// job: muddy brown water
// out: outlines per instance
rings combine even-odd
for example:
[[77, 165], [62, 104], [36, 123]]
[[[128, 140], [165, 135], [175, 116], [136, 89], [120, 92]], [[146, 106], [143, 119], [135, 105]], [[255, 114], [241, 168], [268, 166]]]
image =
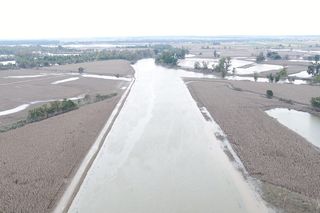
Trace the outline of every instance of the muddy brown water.
[[179, 213], [210, 212], [270, 212], [255, 190], [254, 186], [248, 183], [228, 158], [222, 148], [221, 143], [215, 136], [218, 127], [204, 118], [178, 73], [172, 70], [155, 65], [153, 59], [145, 59], [137, 62], [134, 66], [136, 73], [136, 81], [122, 109], [82, 184], [68, 212], [150, 213], [165, 212]]

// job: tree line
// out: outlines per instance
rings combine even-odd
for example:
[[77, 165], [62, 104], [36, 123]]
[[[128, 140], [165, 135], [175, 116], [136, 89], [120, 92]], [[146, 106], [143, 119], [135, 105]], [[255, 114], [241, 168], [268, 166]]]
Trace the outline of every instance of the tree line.
[[176, 66], [178, 62], [179, 59], [184, 59], [186, 54], [188, 54], [189, 51], [187, 49], [183, 48], [175, 48], [169, 45], [156, 45], [158, 46], [154, 46], [155, 60], [156, 64], [159, 64], [171, 66]]
[[70, 64], [94, 61], [116, 59], [122, 59], [134, 62], [138, 60], [143, 58], [154, 57], [154, 53], [153, 49], [149, 48], [123, 49], [118, 49], [97, 51], [92, 49], [82, 50], [73, 49], [65, 48], [61, 46], [55, 47], [44, 47], [39, 45], [37, 46], [4, 46], [0, 47], [0, 55], [2, 55], [0, 61], [9, 61], [9, 59], [16, 62], [15, 64], [0, 64], [0, 70], [26, 68], [45, 67], [55, 65], [59, 65]]

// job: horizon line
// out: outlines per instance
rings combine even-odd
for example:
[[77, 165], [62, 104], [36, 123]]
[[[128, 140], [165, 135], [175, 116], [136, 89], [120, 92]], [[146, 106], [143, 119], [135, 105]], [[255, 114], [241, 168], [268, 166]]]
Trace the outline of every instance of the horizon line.
[[73, 41], [77, 40], [81, 41], [111, 39], [121, 40], [132, 39], [159, 39], [163, 38], [168, 39], [173, 38], [177, 39], [178, 38], [190, 38], [188, 39], [196, 38], [194, 39], [204, 38], [208, 39], [213, 38], [255, 38], [253, 37], [260, 38], [275, 38], [296, 37], [319, 37], [320, 39], [320, 34], [299, 35], [295, 34], [289, 35], [291, 34], [285, 35], [267, 35], [258, 34], [254, 35], [202, 35], [154, 35], [132, 36], [104, 36], [90, 37], [86, 36], [82, 37], [63, 37], [41, 38], [0, 38], [0, 42], [7, 41], [54, 41], [73, 40]]

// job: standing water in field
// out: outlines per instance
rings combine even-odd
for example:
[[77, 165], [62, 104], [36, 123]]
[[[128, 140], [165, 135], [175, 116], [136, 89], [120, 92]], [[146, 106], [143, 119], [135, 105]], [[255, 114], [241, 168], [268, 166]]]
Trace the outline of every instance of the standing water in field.
[[309, 113], [294, 110], [290, 110], [285, 108], [275, 108], [277, 109], [273, 109], [266, 111], [267, 114], [272, 117], [277, 119], [279, 122], [297, 133], [316, 146], [320, 147], [320, 118], [316, 116]]
[[220, 143], [214, 134], [217, 127], [210, 122], [206, 121], [178, 73], [172, 70], [155, 65], [154, 60], [148, 59], [139, 61], [134, 67], [136, 74], [136, 81], [124, 105], [95, 160], [88, 172], [77, 194], [70, 207], [69, 212], [79, 212], [146, 213], [181, 212], [185, 213], [206, 212], [269, 212], [263, 202], [254, 189], [234, 167], [224, 152]]

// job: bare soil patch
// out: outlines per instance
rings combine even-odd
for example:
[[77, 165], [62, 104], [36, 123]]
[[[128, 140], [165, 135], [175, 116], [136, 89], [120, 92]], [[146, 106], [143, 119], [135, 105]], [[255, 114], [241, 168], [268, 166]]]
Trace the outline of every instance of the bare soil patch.
[[[38, 75], [42, 73], [53, 74], [65, 74], [71, 72], [78, 72], [78, 67], [83, 65], [87, 73], [107, 75], [121, 75], [129, 77], [133, 77], [134, 72], [129, 62], [121, 60], [94, 62], [72, 65], [50, 67], [46, 69], [20, 70], [0, 72], [0, 112], [33, 101], [68, 98], [78, 96], [82, 94], [97, 95], [95, 94], [105, 95], [117, 92], [117, 95], [109, 99], [92, 104], [81, 106], [79, 109], [44, 120], [29, 124], [23, 127], [5, 132], [0, 134], [0, 212], [51, 212], [74, 175], [83, 159], [111, 114], [129, 83], [128, 81], [87, 78], [82, 77], [77, 80], [54, 85], [50, 84], [55, 81], [73, 77], [64, 75], [60, 76], [51, 75], [43, 77], [27, 78], [6, 78], [7, 76]], [[44, 104], [40, 102], [25, 110], [9, 115], [1, 116], [0, 125], [9, 124], [26, 118], [28, 109]]]
[[73, 111], [19, 128], [11, 131], [0, 134], [0, 212], [49, 212], [66, 187], [66, 185], [71, 179], [74, 173], [102, 128], [120, 98], [120, 94], [112, 99], [85, 106], [77, 110]]

